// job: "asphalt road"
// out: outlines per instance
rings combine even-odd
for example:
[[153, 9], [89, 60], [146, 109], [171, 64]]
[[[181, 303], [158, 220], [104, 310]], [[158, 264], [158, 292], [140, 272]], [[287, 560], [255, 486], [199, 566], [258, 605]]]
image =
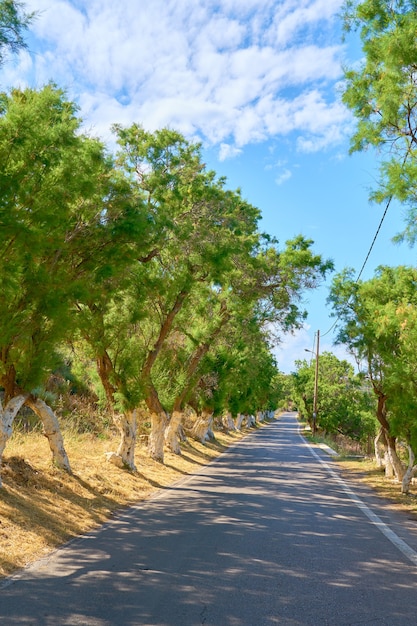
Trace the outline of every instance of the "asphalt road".
[[299, 435], [294, 414], [286, 414], [277, 421], [251, 434], [199, 473], [178, 483], [152, 499], [121, 513], [100, 529], [72, 542], [49, 557], [0, 585], [0, 626], [165, 626], [362, 625], [417, 625], [417, 522], [392, 512], [362, 486], [350, 486], [342, 480], [330, 457], [320, 451], [313, 451]]

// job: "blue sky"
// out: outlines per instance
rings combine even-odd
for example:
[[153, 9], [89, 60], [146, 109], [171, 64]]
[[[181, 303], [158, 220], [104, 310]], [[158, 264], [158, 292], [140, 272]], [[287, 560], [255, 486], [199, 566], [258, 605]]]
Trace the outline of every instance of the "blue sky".
[[[39, 13], [27, 38], [29, 49], [7, 63], [0, 72], [2, 88], [27, 85], [40, 87], [50, 80], [67, 89], [69, 96], [79, 104], [87, 131], [111, 143], [110, 125], [138, 122], [151, 130], [167, 125], [203, 142], [207, 165], [228, 179], [229, 187], [240, 187], [245, 198], [262, 210], [261, 228], [282, 242], [300, 233], [315, 241], [314, 250], [334, 261], [337, 272], [348, 266], [360, 271], [385, 208], [368, 203], [369, 190], [376, 185], [377, 162], [374, 154], [347, 155], [354, 121], [339, 99], [343, 65], [359, 62], [361, 51], [354, 36], [342, 43], [340, 14], [341, 0], [119, 0], [26, 0], [26, 9]], [[334, 321], [326, 304], [331, 276], [325, 285], [305, 295], [305, 306], [309, 313], [305, 328], [284, 339], [276, 353], [281, 370], [291, 372], [295, 359], [306, 358], [305, 348], [312, 349], [315, 331], [321, 330], [321, 348], [345, 357], [344, 349], [333, 345], [334, 331], [328, 332]], [[392, 236], [403, 228], [403, 208], [391, 205], [362, 277], [370, 278], [379, 264], [415, 264], [416, 251], [391, 243]]]

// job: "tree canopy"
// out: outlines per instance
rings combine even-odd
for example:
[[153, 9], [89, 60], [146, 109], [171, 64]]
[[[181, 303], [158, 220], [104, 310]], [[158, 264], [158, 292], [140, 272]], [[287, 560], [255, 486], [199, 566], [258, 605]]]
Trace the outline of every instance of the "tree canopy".
[[416, 223], [417, 199], [417, 83], [416, 79], [417, 63], [417, 3], [413, 0], [373, 0], [347, 1], [344, 7], [344, 22], [347, 30], [359, 30], [365, 58], [360, 66], [346, 69], [343, 101], [352, 110], [357, 122], [356, 132], [352, 136], [351, 151], [365, 150], [369, 147], [376, 148], [381, 156], [381, 175], [378, 187], [372, 194], [372, 198], [379, 202], [387, 201], [392, 197], [408, 205], [409, 211], [403, 236], [414, 244], [417, 234]]
[[[315, 287], [333, 265], [312, 251], [312, 241], [297, 236], [283, 246], [259, 230], [260, 210], [246, 201], [239, 190], [233, 190], [203, 163], [200, 145], [167, 128], [150, 133], [137, 124], [128, 127], [114, 126], [119, 150], [112, 156], [101, 142], [83, 133], [77, 108], [55, 84], [38, 89], [14, 89], [0, 95], [0, 158], [3, 164], [0, 174], [0, 383], [2, 387], [3, 433], [0, 437], [0, 456], [17, 410], [24, 402], [37, 411], [47, 432], [58, 434], [60, 428], [52, 410], [45, 403], [48, 380], [67, 354], [67, 368], [83, 363], [84, 379], [104, 401], [120, 433], [120, 446], [110, 459], [133, 470], [138, 411], [146, 407], [151, 417], [150, 456], [163, 461], [164, 433], [170, 432], [169, 445], [176, 451], [182, 413], [189, 402], [198, 410], [238, 413], [265, 410], [271, 407], [272, 382], [278, 370], [271, 353], [271, 327], [284, 330], [299, 327], [305, 315], [301, 305], [303, 290]], [[68, 466], [62, 439], [53, 447], [57, 465]]]
[[361, 282], [354, 282], [352, 273], [346, 272], [334, 278], [330, 299], [342, 323], [339, 333], [339, 340], [348, 345], [366, 364], [368, 375], [377, 399], [376, 416], [390, 445], [392, 460], [398, 478], [403, 479], [403, 469], [396, 455], [395, 442], [397, 438], [407, 442], [414, 455], [417, 450], [417, 422], [414, 416], [414, 409], [416, 394], [416, 379], [417, 360], [411, 347], [414, 335], [417, 301], [417, 269], [401, 266], [398, 267], [380, 267], [372, 280]]
[[[357, 441], [365, 442], [368, 436], [375, 434], [375, 421], [372, 417], [373, 400], [364, 383], [363, 377], [354, 373], [354, 367], [345, 360], [339, 360], [333, 353], [325, 352], [319, 356], [317, 411], [317, 425], [322, 432], [332, 434], [341, 434]], [[315, 376], [315, 364], [303, 360], [296, 363], [296, 371], [292, 374], [293, 398], [301, 414], [307, 417], [308, 421], [312, 423]]]
[[21, 49], [26, 48], [26, 43], [24, 38], [24, 34], [28, 27], [35, 17], [35, 13], [27, 13], [24, 9], [24, 4], [15, 0], [0, 0], [0, 65], [3, 64], [8, 53], [16, 53]]

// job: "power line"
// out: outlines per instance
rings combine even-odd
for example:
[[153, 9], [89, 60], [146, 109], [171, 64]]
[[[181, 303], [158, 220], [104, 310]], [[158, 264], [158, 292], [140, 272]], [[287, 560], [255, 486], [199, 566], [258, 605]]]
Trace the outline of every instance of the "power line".
[[340, 316], [338, 316], [338, 317], [331, 327], [330, 327], [328, 331], [327, 331], [321, 335], [322, 339], [324, 337], [331, 332], [336, 325], [340, 318]]
[[[390, 205], [393, 198], [392, 194], [388, 200], [384, 211], [374, 237], [362, 266], [360, 271], [355, 281], [356, 285], [359, 281], [361, 276], [368, 261], [371, 253], [380, 231], [383, 223], [388, 211]], [[336, 325], [340, 318], [340, 314], [333, 324], [329, 329], [329, 330], [322, 334], [322, 338], [323, 337], [330, 333]]]
[[[392, 193], [389, 197], [385, 207], [385, 209], [372, 242], [369, 249], [364, 262], [358, 275], [356, 279], [355, 284], [359, 282], [361, 276], [369, 258], [375, 243], [378, 236], [387, 213], [393, 197]], [[402, 168], [404, 167], [411, 150], [411, 144], [409, 144], [408, 148], [404, 157], [401, 167]], [[340, 314], [334, 323], [327, 332], [323, 334], [322, 337], [328, 334], [336, 325], [340, 318]], [[350, 299], [349, 297], [348, 303]]]
[[358, 283], [359, 280], [365, 267], [373, 248], [380, 231], [385, 218], [389, 207], [393, 197], [392, 194], [389, 198], [387, 203], [382, 217], [370, 247], [364, 262], [355, 282]]

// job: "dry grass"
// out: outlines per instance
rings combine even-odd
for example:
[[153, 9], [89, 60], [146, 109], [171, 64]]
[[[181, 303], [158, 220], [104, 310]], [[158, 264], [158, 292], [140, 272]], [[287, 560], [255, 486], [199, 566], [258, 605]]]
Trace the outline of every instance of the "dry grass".
[[354, 459], [343, 459], [336, 459], [339, 466], [347, 473], [349, 477], [366, 484], [370, 487], [380, 496], [390, 503], [393, 508], [405, 511], [417, 517], [417, 485], [412, 485], [410, 493], [406, 495], [401, 493], [401, 485], [394, 479], [389, 479], [385, 477], [383, 469], [377, 467], [375, 462], [372, 458]]
[[345, 473], [346, 477], [364, 483], [374, 490], [375, 493], [386, 501], [392, 508], [405, 511], [417, 519], [417, 485], [412, 485], [410, 493], [406, 495], [401, 493], [401, 485], [394, 479], [389, 479], [385, 477], [384, 469], [377, 467], [376, 463], [373, 457], [367, 456], [360, 456], [362, 453], [358, 444], [342, 436], [334, 437], [330, 439], [317, 436], [313, 438], [309, 431], [304, 430], [302, 434], [312, 445], [325, 443], [336, 450], [340, 456], [333, 458]]
[[216, 441], [205, 445], [191, 441], [182, 444], [182, 456], [166, 453], [164, 466], [148, 457], [145, 448], [138, 446], [136, 456], [137, 473], [120, 469], [104, 460], [104, 452], [118, 448], [116, 438], [109, 434], [108, 438], [100, 438], [91, 434], [77, 435], [66, 433], [65, 438], [67, 451], [71, 462], [73, 475], [69, 475], [51, 466], [49, 448], [46, 440], [40, 433], [14, 434], [5, 451], [2, 471], [3, 487], [0, 491], [0, 576], [5, 576], [43, 556], [71, 538], [103, 523], [113, 511], [129, 504], [145, 499], [158, 490], [198, 470], [220, 454], [230, 445], [243, 436], [245, 432], [226, 434], [216, 431]]

